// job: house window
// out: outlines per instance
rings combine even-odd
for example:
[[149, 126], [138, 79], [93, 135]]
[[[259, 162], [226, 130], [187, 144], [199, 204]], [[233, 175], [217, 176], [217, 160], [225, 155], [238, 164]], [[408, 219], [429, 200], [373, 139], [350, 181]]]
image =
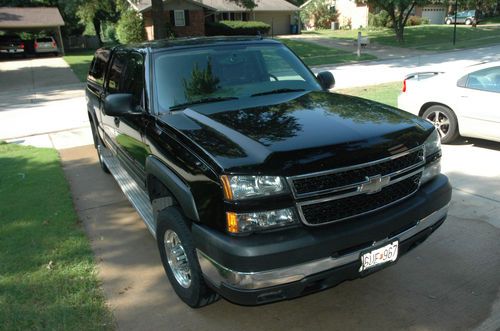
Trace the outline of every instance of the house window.
[[185, 15], [185, 11], [183, 10], [174, 10], [174, 18], [175, 26], [177, 27], [181, 27], [186, 26]]

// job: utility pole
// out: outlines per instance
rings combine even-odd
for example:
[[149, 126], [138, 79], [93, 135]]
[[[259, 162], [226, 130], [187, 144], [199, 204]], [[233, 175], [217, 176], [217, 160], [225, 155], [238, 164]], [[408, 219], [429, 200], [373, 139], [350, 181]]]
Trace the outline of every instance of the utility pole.
[[458, 4], [458, 0], [455, 0], [455, 7], [454, 24], [453, 42], [453, 45], [455, 45], [456, 41], [457, 22]]

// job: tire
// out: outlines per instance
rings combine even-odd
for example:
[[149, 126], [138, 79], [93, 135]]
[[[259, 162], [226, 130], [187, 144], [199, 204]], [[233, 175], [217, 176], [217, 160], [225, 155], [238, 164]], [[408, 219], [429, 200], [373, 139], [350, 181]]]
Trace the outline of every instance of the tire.
[[446, 144], [453, 142], [459, 135], [458, 121], [453, 111], [449, 108], [443, 105], [434, 105], [425, 110], [422, 117], [427, 120], [434, 124], [439, 133], [441, 137], [441, 143]]
[[466, 25], [471, 25], [472, 23], [473, 22], [469, 19], [466, 19], [465, 24]]
[[[198, 261], [190, 230], [187, 225], [184, 217], [177, 207], [169, 207], [159, 212], [156, 233], [158, 248], [163, 266], [173, 288], [179, 298], [192, 308], [199, 308], [210, 304], [218, 300], [219, 296], [206, 285]], [[181, 263], [174, 258], [180, 258]]]
[[452, 24], [452, 20], [451, 19], [447, 19], [445, 23], [448, 25]]
[[110, 174], [110, 170], [109, 169], [105, 163], [101, 154], [98, 147], [99, 145], [103, 146], [103, 144], [98, 134], [94, 123], [91, 119], [90, 123], [91, 129], [94, 145], [97, 151], [99, 162], [101, 168], [105, 173]]

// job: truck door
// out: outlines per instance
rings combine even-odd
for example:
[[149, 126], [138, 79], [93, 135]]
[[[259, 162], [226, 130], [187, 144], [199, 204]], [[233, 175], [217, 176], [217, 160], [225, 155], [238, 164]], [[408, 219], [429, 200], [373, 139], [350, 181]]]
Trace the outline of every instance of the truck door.
[[[125, 115], [120, 117], [108, 116], [102, 112], [102, 120], [108, 140], [108, 145], [122, 165], [133, 178], [144, 188], [145, 178], [145, 172], [144, 170], [146, 157], [149, 153], [148, 147], [143, 143], [143, 136], [147, 122], [146, 117], [142, 114]], [[133, 95], [134, 105], [141, 109], [145, 109], [144, 84], [144, 59], [143, 55], [137, 52], [132, 52], [118, 51], [113, 56], [106, 84], [106, 95], [117, 93], [129, 93]]]

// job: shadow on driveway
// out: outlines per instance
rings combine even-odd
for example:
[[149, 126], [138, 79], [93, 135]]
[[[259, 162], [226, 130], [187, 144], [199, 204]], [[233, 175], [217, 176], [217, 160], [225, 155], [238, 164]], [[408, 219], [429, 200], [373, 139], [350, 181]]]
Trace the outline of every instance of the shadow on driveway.
[[[195, 310], [184, 305], [175, 295], [162, 268], [154, 239], [123, 195], [111, 176], [103, 173], [99, 166], [93, 145], [60, 151], [64, 169], [71, 186], [76, 209], [92, 243], [105, 293], [120, 329], [129, 330], [302, 330], [366, 329], [375, 330], [399, 329], [422, 330], [442, 330], [471, 329], [496, 312], [491, 312], [500, 284], [498, 273], [500, 266], [500, 229], [486, 222], [484, 217], [500, 217], [481, 215], [480, 208], [473, 214], [475, 207], [469, 195], [454, 196], [450, 216], [440, 229], [423, 244], [402, 258], [396, 265], [365, 278], [341, 284], [335, 288], [293, 300], [256, 307], [238, 306], [222, 299], [213, 305]], [[480, 185], [488, 185], [488, 180], [480, 177], [472, 179]], [[460, 172], [453, 176], [469, 176]]]

